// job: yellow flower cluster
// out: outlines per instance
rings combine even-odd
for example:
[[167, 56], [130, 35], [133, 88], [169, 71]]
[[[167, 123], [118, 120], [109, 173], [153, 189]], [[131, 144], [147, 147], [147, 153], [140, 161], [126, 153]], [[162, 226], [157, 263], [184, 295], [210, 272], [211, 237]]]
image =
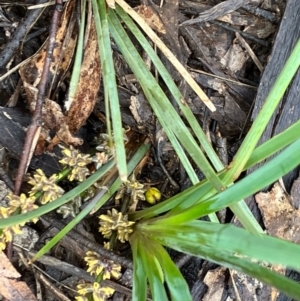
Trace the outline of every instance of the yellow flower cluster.
[[[60, 197], [64, 192], [64, 190], [56, 184], [59, 177], [55, 174], [48, 178], [41, 169], [37, 169], [32, 177], [30, 177], [28, 182], [32, 187], [29, 193], [29, 198], [24, 193], [19, 196], [9, 193], [6, 197], [8, 201], [8, 207], [0, 207], [0, 218], [6, 218], [16, 213], [25, 213], [33, 210], [38, 208], [38, 205], [34, 204], [37, 198], [37, 194], [41, 192], [40, 200], [41, 204], [45, 204], [54, 200]], [[5, 249], [7, 242], [11, 242], [14, 234], [21, 234], [22, 232], [20, 227], [24, 225], [24, 223], [20, 223], [13, 226], [2, 229], [0, 235], [0, 250]], [[30, 221], [35, 222], [39, 219], [38, 218], [34, 218]]]
[[63, 149], [62, 152], [64, 154], [64, 158], [59, 161], [61, 164], [66, 165], [72, 168], [71, 172], [68, 176], [68, 180], [72, 181], [76, 180], [80, 182], [84, 181], [90, 174], [89, 168], [85, 167], [93, 161], [92, 157], [88, 154], [83, 154], [79, 152], [80, 151], [76, 149], [72, 146], [70, 146], [70, 149], [60, 145], [61, 148]]
[[64, 219], [70, 216], [71, 216], [74, 218], [80, 212], [80, 208], [82, 204], [82, 199], [80, 195], [79, 195], [74, 198], [74, 199], [67, 203], [59, 207], [56, 211], [57, 213], [62, 214]]
[[[34, 197], [27, 197], [24, 193], [19, 196], [9, 193], [6, 197], [8, 201], [8, 207], [0, 207], [0, 218], [6, 218], [10, 217], [13, 213], [17, 212], [24, 213], [31, 211], [39, 207], [35, 203], [34, 205], [35, 199]], [[23, 223], [19, 224], [16, 224], [12, 226], [1, 229], [0, 236], [0, 250], [4, 250], [7, 243], [12, 241], [13, 237], [13, 234], [22, 234], [21, 226], [25, 225]], [[31, 222], [35, 222], [39, 219], [35, 218]]]
[[[87, 263], [88, 267], [88, 271], [91, 275], [95, 275], [97, 277], [102, 274], [101, 280], [109, 279], [112, 277], [116, 279], [121, 278], [121, 267], [119, 264], [115, 264], [113, 261], [103, 258], [97, 253], [92, 251], [88, 251], [85, 258], [84, 258]], [[88, 283], [80, 284], [77, 287], [78, 294], [81, 295], [74, 298], [78, 301], [88, 301], [92, 295], [93, 301], [104, 301], [114, 293], [114, 289], [106, 286], [101, 286], [101, 284], [97, 282], [92, 283]]]
[[64, 192], [64, 190], [56, 184], [58, 177], [55, 173], [49, 178], [46, 177], [44, 173], [41, 169], [37, 169], [33, 176], [29, 179], [28, 183], [34, 187], [32, 187], [29, 195], [33, 197], [36, 193], [41, 192], [43, 192], [42, 197], [41, 195], [40, 200], [41, 204], [45, 204], [54, 200], [55, 200], [61, 196]]
[[102, 257], [98, 254], [97, 253], [92, 251], [88, 251], [85, 258], [84, 259], [87, 263], [88, 266], [87, 273], [88, 271], [91, 275], [95, 275], [96, 277], [102, 273], [102, 276], [103, 280], [112, 278], [119, 279], [121, 276], [121, 267], [120, 265], [115, 263], [111, 260], [107, 260], [107, 259]]
[[114, 293], [114, 289], [113, 289], [109, 287], [102, 286], [97, 282], [92, 283], [78, 284], [77, 289], [78, 293], [82, 296], [78, 296], [74, 298], [78, 301], [86, 301], [90, 300], [88, 296], [92, 296], [94, 301], [104, 301]]
[[112, 234], [112, 231], [116, 230], [117, 232], [117, 238], [123, 243], [129, 239], [129, 234], [133, 232], [132, 225], [135, 223], [132, 221], [128, 221], [128, 216], [123, 214], [115, 209], [112, 209], [112, 211], [108, 210], [106, 215], [100, 215], [99, 220], [100, 218], [100, 225], [99, 232], [101, 232], [105, 239], [106, 238], [110, 238]]
[[134, 173], [128, 178], [128, 181], [124, 182], [118, 191], [115, 200], [118, 201], [126, 195], [126, 194], [130, 196], [131, 200], [131, 203], [135, 203], [139, 200], [145, 200], [145, 194], [144, 196], [145, 190], [144, 185], [136, 180]]

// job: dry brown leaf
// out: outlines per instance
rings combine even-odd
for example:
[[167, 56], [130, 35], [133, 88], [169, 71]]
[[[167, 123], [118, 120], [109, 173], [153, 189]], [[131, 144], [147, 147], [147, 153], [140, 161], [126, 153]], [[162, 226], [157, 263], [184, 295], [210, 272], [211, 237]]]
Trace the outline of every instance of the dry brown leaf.
[[244, 52], [242, 48], [239, 44], [233, 43], [235, 44], [231, 45], [227, 52], [224, 56], [220, 61], [222, 65], [230, 70], [234, 73], [236, 73], [243, 69], [244, 65], [248, 58], [248, 54]]
[[[54, 130], [56, 134], [52, 141], [52, 145], [61, 141], [67, 144], [80, 145], [83, 141], [74, 135], [85, 122], [93, 109], [96, 101], [96, 97], [100, 84], [100, 63], [94, 22], [92, 23], [89, 40], [86, 47], [82, 65], [78, 87], [73, 102], [68, 104], [68, 109], [65, 114], [57, 103], [46, 97], [42, 111], [43, 119], [43, 134], [42, 140], [46, 138], [49, 130]], [[70, 22], [74, 1], [69, 1], [66, 7], [56, 36], [55, 49], [53, 52], [53, 60], [50, 67], [50, 82], [58, 83], [60, 81], [59, 77], [66, 73], [72, 60], [76, 43], [76, 37], [70, 35], [68, 29]], [[27, 64], [20, 68], [20, 72], [29, 105], [32, 112], [34, 111], [38, 92], [37, 87], [40, 81], [46, 53], [47, 43]], [[63, 41], [68, 36], [68, 42]]]
[[26, 301], [28, 300], [33, 301], [37, 301], [36, 297], [32, 293], [28, 287], [25, 282], [18, 280], [21, 276], [15, 269], [5, 255], [1, 251], [0, 256], [0, 294], [8, 301]]
[[76, 132], [83, 124], [89, 116], [94, 108], [96, 101], [96, 97], [100, 87], [101, 74], [100, 71], [100, 58], [99, 56], [97, 39], [95, 23], [92, 22], [90, 33], [87, 45], [85, 49], [84, 56], [81, 68], [79, 83], [78, 84], [75, 97], [73, 101], [69, 100], [65, 105], [67, 109], [67, 123], [72, 133]]

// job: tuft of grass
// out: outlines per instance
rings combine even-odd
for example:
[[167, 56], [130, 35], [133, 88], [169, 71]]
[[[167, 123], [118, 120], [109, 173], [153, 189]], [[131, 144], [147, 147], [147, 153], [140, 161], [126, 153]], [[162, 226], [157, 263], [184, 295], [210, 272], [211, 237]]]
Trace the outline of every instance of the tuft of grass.
[[[142, 24], [141, 29], [152, 36], [153, 31], [149, 29], [147, 24], [139, 23], [139, 19], [122, 0], [117, 0], [116, 10], [107, 7], [104, 0], [92, 0], [93, 9], [97, 32], [105, 94], [105, 100], [108, 123], [109, 148], [115, 146], [115, 157], [105, 164], [89, 177], [72, 190], [55, 200], [29, 212], [8, 217], [3, 216], [0, 220], [0, 229], [15, 226], [36, 218], [57, 208], [78, 196], [111, 171], [116, 164], [120, 177], [110, 183], [108, 189], [101, 188], [95, 196], [79, 214], [55, 237], [42, 248], [32, 260], [42, 256], [88, 214], [99, 209], [117, 190], [133, 171], [149, 149], [149, 144], [142, 145], [127, 164], [124, 143], [124, 134], [122, 126], [110, 40], [112, 38], [121, 52], [138, 80], [147, 99], [192, 182], [193, 186], [167, 200], [152, 207], [129, 215], [130, 225], [133, 231], [129, 238], [132, 250], [134, 267], [133, 292], [132, 300], [141, 301], [146, 300], [148, 282], [153, 300], [168, 300], [168, 294], [175, 300], [192, 300], [188, 288], [183, 277], [166, 251], [165, 246], [212, 261], [232, 269], [236, 269], [271, 285], [298, 300], [300, 295], [300, 285], [293, 281], [268, 269], [265, 264], [279, 264], [296, 270], [300, 269], [298, 258], [300, 246], [292, 243], [263, 234], [261, 229], [251, 212], [242, 199], [256, 192], [280, 178], [299, 164], [300, 139], [299, 132], [300, 122], [296, 123], [277, 136], [255, 149], [257, 143], [275, 109], [300, 65], [300, 40], [297, 44], [270, 93], [260, 113], [231, 164], [224, 167], [208, 142], [203, 132], [172, 79], [139, 28], [134, 23]], [[172, 106], [168, 98], [144, 63], [123, 27], [122, 20], [147, 53], [179, 106], [192, 131], [188, 127]], [[231, 208], [246, 229], [240, 229], [231, 225], [222, 225], [218, 223], [215, 212], [227, 206]], [[238, 181], [241, 172], [279, 151], [283, 150], [274, 159], [243, 179]], [[199, 182], [193, 166], [197, 166], [207, 178]], [[212, 222], [205, 222], [197, 219], [208, 214]], [[93, 285], [94, 292], [99, 292], [101, 279]], [[210, 104], [210, 100], [201, 94], [206, 104]], [[154, 42], [163, 48], [162, 43], [155, 38]], [[188, 73], [180, 68], [184, 78]], [[92, 286], [83, 288], [85, 293]], [[270, 252], [276, 248], [281, 252]], [[168, 293], [165, 289], [165, 283], [168, 287]], [[111, 217], [103, 216], [103, 220]], [[196, 93], [200, 91], [196, 86]]]

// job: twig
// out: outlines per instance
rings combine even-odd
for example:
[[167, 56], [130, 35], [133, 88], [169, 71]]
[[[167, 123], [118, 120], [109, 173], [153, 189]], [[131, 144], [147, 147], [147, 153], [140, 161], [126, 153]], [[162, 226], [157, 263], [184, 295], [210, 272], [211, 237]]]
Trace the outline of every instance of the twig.
[[260, 71], [261, 72], [263, 71], [263, 67], [261, 63], [249, 45], [244, 39], [238, 32], [235, 32], [236, 36], [242, 46], [245, 48], [252, 59], [253, 61]]
[[[24, 37], [27, 33], [32, 27], [35, 23], [43, 11], [45, 9], [41, 9], [35, 10], [28, 12], [28, 14], [25, 20], [18, 27], [11, 40], [5, 47], [0, 54], [0, 67], [1, 73], [2, 73], [8, 63], [16, 52], [16, 51], [20, 46], [20, 41], [23, 41]], [[38, 3], [42, 3], [47, 2], [47, 0], [39, 0]]]
[[250, 34], [241, 30], [239, 30], [235, 28], [234, 27], [227, 24], [226, 23], [215, 20], [213, 21], [209, 21], [213, 24], [215, 24], [226, 29], [230, 31], [239, 33], [239, 34], [245, 38], [257, 43], [261, 45], [266, 47], [270, 47], [271, 45], [271, 43], [270, 42], [263, 39], [257, 38]]
[[19, 165], [18, 172], [15, 183], [15, 188], [14, 193], [19, 194], [23, 179], [23, 177], [26, 171], [32, 155], [32, 150], [35, 148], [37, 141], [36, 137], [41, 128], [42, 122], [42, 109], [46, 93], [46, 89], [48, 76], [50, 65], [52, 61], [52, 55], [55, 45], [55, 41], [58, 25], [61, 15], [63, 9], [62, 0], [56, 0], [56, 3], [51, 24], [49, 36], [49, 42], [47, 46], [47, 51], [40, 82], [38, 88], [38, 92], [35, 110], [30, 126], [28, 127], [26, 136], [25, 143]]
[[[58, 259], [50, 256], [45, 255], [37, 259], [37, 261], [43, 264], [52, 268], [84, 280], [87, 282], [94, 282], [95, 278], [88, 273], [84, 270], [80, 268]], [[111, 287], [116, 290], [116, 291], [130, 296], [132, 293], [131, 289], [130, 289], [124, 285], [122, 285], [111, 280], [106, 279], [102, 283]], [[18, 251], [19, 255], [21, 254], [22, 250], [26, 251], [31, 257], [36, 255], [36, 252], [27, 249], [20, 245], [14, 244], [14, 249]], [[44, 271], [39, 269], [40, 272], [45, 274], [46, 276], [50, 278]], [[34, 269], [38, 267], [33, 264]], [[147, 301], [151, 301], [151, 299], [147, 298]], [[53, 280], [57, 282], [57, 280], [51, 278]], [[25, 265], [24, 261], [23, 262]]]
[[280, 18], [279, 16], [278, 16], [274, 13], [263, 9], [259, 7], [255, 7], [250, 5], [246, 5], [241, 8], [255, 15], [256, 16], [261, 17], [265, 19], [270, 22], [274, 23], [275, 24], [279, 24], [281, 19]]
[[50, 282], [41, 272], [37, 271], [35, 271], [35, 275], [43, 284], [46, 290], [47, 291], [51, 292], [55, 297], [62, 301], [72, 301], [63, 294], [65, 293], [63, 293]]
[[193, 19], [184, 22], [179, 26], [184, 26], [191, 25], [197, 23], [210, 21], [214, 20], [231, 12], [236, 10], [250, 2], [249, 0], [229, 0], [222, 2], [211, 8], [207, 10], [202, 13], [197, 17]]

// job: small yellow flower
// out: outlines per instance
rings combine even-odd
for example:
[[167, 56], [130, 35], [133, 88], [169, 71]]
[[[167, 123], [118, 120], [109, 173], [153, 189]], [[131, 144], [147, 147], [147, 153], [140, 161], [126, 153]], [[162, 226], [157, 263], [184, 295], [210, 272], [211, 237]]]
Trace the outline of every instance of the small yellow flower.
[[10, 216], [11, 215], [11, 211], [9, 207], [0, 207], [0, 218], [6, 218]]
[[[0, 250], [4, 250], [6, 247], [6, 243], [12, 241], [14, 233], [15, 234], [21, 234], [22, 232], [22, 228], [21, 230], [20, 225], [17, 224], [15, 225], [1, 229], [2, 233], [0, 235]], [[0, 219], [9, 217], [11, 213], [10, 208], [2, 207], [0, 207]]]
[[110, 243], [111, 242], [105, 242], [102, 244], [104, 244], [103, 248], [104, 246], [104, 249], [109, 250], [111, 250]]
[[98, 169], [103, 165], [107, 163], [107, 161], [111, 158], [107, 153], [103, 152], [97, 152], [93, 157], [93, 161], [95, 164], [95, 168]]
[[79, 296], [75, 297], [75, 300], [80, 301], [89, 301], [89, 299], [87, 297], [83, 296]]
[[1, 251], [5, 250], [6, 246], [6, 242], [5, 238], [3, 234], [1, 234], [0, 237], [0, 251]]
[[64, 154], [64, 158], [59, 161], [61, 164], [71, 166], [69, 167], [79, 166], [83, 167], [91, 163], [92, 161], [92, 159], [89, 154], [83, 154], [81, 153], [71, 145], [70, 148], [67, 148], [61, 145], [58, 145], [63, 149], [62, 152]]
[[[7, 243], [8, 242], [12, 241], [13, 234], [21, 234], [22, 232], [22, 231], [19, 224], [15, 224], [15, 225], [8, 227], [2, 229], [2, 235], [4, 235], [4, 239]], [[0, 207], [0, 219], [2, 218], [6, 218], [11, 216], [11, 212], [10, 208], [6, 207]]]
[[82, 167], [78, 166], [76, 166], [72, 168], [71, 172], [68, 176], [68, 179], [71, 181], [78, 180], [76, 181], [82, 182], [90, 175], [90, 171], [89, 170], [86, 166]]
[[119, 227], [117, 230], [117, 237], [123, 244], [124, 242], [129, 240], [129, 233], [130, 235], [133, 231], [133, 229], [132, 228], [127, 226], [128, 227]]

